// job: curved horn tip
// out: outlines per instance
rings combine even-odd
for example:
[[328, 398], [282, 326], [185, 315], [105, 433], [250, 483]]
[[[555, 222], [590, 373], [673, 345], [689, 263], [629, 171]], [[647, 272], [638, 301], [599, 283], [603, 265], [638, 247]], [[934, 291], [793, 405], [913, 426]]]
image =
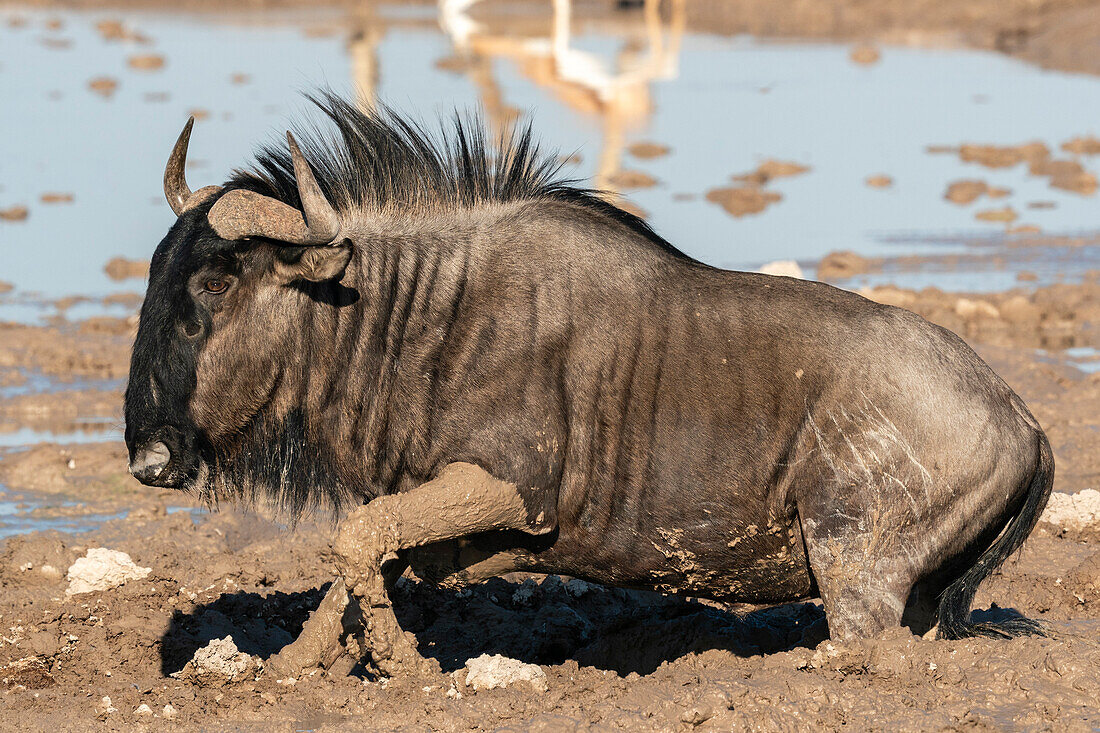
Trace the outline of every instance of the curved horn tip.
[[178, 216], [185, 210], [187, 201], [191, 194], [190, 190], [186, 182], [185, 171], [186, 159], [191, 133], [195, 120], [194, 116], [190, 116], [178, 137], [166, 166], [163, 179], [165, 196], [174, 213]]

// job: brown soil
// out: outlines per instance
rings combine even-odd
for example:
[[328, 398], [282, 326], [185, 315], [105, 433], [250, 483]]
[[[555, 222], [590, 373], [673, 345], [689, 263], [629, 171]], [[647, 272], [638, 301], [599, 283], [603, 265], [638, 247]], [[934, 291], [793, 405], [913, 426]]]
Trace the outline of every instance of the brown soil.
[[1001, 198], [1011, 193], [1010, 189], [989, 186], [986, 182], [979, 180], [971, 180], [961, 180], [950, 183], [944, 195], [945, 199], [957, 204], [964, 205], [972, 203], [983, 195], [992, 198]]
[[875, 64], [880, 58], [880, 52], [874, 46], [862, 45], [852, 49], [849, 56], [852, 61], [858, 64], [865, 65]]
[[1010, 206], [1006, 206], [1002, 208], [980, 211], [975, 214], [975, 219], [981, 221], [1011, 223], [1018, 218], [1017, 212]]
[[1050, 154], [1050, 150], [1044, 143], [1037, 141], [1012, 146], [1004, 146], [973, 144], [964, 144], [958, 148], [959, 157], [964, 162], [971, 162], [991, 169], [1010, 167], [1026, 161], [1039, 161], [1047, 159]]
[[632, 144], [628, 147], [628, 152], [635, 157], [642, 159], [650, 159], [660, 157], [666, 155], [670, 152], [670, 148], [666, 145], [645, 141]]
[[817, 280], [828, 281], [839, 280], [880, 269], [882, 263], [882, 259], [868, 258], [849, 251], [835, 251], [825, 256], [818, 265], [816, 273]]
[[72, 193], [50, 192], [41, 194], [40, 201], [45, 204], [63, 204], [72, 203], [74, 200], [74, 196]]
[[136, 70], [149, 71], [158, 70], [164, 67], [165, 61], [164, 57], [156, 54], [140, 54], [129, 57], [128, 62], [129, 67]]
[[131, 260], [121, 257], [115, 257], [108, 262], [104, 268], [105, 273], [113, 280], [122, 280], [130, 278], [144, 278], [148, 276], [149, 262], [145, 260]]
[[615, 173], [609, 177], [609, 182], [617, 188], [626, 189], [647, 188], [656, 185], [657, 181], [654, 177], [640, 171], [625, 170]]
[[117, 81], [109, 77], [97, 77], [92, 79], [87, 83], [90, 90], [108, 99], [116, 90], [118, 85]]
[[1062, 144], [1061, 149], [1066, 152], [1076, 155], [1093, 155], [1100, 154], [1100, 140], [1092, 136], [1085, 136], [1072, 139]]
[[870, 187], [875, 188], [888, 188], [892, 186], [894, 182], [893, 178], [891, 176], [883, 174], [875, 174], [865, 179], [865, 184]]
[[733, 180], [755, 186], [763, 186], [776, 178], [800, 175], [810, 171], [809, 167], [793, 162], [768, 159], [763, 162], [754, 170], [747, 173], [733, 176]]
[[0, 220], [14, 222], [25, 221], [29, 215], [29, 210], [26, 206], [20, 205], [0, 209]]
[[718, 204], [728, 213], [735, 217], [739, 217], [762, 212], [770, 205], [781, 200], [783, 196], [776, 192], [762, 190], [756, 187], [748, 186], [749, 187], [725, 188], [718, 188], [710, 190], [706, 194], [707, 201]]

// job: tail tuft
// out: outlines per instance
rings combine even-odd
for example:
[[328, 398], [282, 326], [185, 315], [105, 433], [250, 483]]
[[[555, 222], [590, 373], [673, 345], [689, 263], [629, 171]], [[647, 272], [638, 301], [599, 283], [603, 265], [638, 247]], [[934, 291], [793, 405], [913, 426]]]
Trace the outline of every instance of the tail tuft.
[[1052, 490], [1054, 475], [1054, 459], [1047, 437], [1039, 430], [1038, 435], [1039, 459], [1029, 484], [1025, 501], [1016, 515], [1012, 517], [999, 536], [970, 569], [948, 587], [941, 596], [938, 612], [938, 639], [957, 639], [973, 637], [1013, 638], [1023, 636], [1047, 636], [1048, 632], [1041, 622], [1020, 616], [993, 621], [972, 622], [969, 617], [971, 606], [979, 585], [1001, 565], [1009, 556], [1020, 548], [1037, 523]]

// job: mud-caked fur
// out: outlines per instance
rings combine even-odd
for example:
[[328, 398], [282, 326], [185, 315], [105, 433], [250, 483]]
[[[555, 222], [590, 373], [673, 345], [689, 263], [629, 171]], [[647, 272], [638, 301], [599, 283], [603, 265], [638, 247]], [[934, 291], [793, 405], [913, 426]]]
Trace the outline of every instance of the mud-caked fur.
[[[475, 537], [469, 546], [506, 554], [514, 569], [561, 573], [612, 584], [747, 602], [781, 602], [820, 594], [834, 636], [863, 636], [903, 621], [925, 629], [939, 616], [945, 636], [1032, 631], [1031, 625], [977, 626], [966, 621], [975, 588], [1028, 536], [1050, 492], [1053, 464], [1046, 438], [1022, 402], [958, 337], [914, 315], [820, 283], [714, 269], [687, 258], [638, 219], [558, 178], [554, 158], [539, 154], [528, 131], [489, 146], [477, 122], [460, 122], [438, 140], [393, 112], [364, 113], [331, 95], [317, 100], [334, 124], [335, 137], [317, 133], [303, 146], [321, 188], [340, 214], [343, 238], [324, 251], [260, 239], [219, 240], [206, 219], [212, 200], [182, 214], [153, 257], [126, 399], [127, 441], [131, 451], [162, 437], [173, 450], [165, 482], [211, 495], [269, 496], [294, 515], [319, 507], [341, 508], [416, 487], [456, 461], [474, 464], [520, 489], [532, 531]], [[290, 154], [269, 147], [251, 172], [238, 172], [227, 184], [299, 206]], [[212, 280], [230, 283], [220, 294], [204, 288]]]

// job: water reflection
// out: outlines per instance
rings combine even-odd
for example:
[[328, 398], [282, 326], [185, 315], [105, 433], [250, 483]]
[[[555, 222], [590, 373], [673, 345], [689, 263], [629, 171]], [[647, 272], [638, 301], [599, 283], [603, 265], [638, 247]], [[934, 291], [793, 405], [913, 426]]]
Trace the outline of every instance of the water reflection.
[[630, 14], [598, 27], [598, 31], [614, 49], [610, 57], [579, 47], [574, 41], [572, 0], [551, 0], [552, 14], [544, 28], [525, 35], [515, 34], [511, 24], [476, 21], [468, 12], [481, 0], [440, 0], [440, 25], [451, 40], [459, 65], [476, 83], [487, 115], [498, 129], [513, 123], [520, 110], [508, 104], [499, 81], [493, 76], [493, 60], [502, 59], [513, 61], [526, 79], [542, 87], [577, 113], [598, 118], [602, 137], [593, 179], [596, 189], [618, 190], [615, 179], [621, 168], [628, 131], [642, 128], [655, 108], [650, 91], [652, 81], [672, 81], [678, 77], [678, 58], [685, 26], [685, 0], [670, 0], [667, 22], [662, 19], [660, 0], [645, 0], [640, 14]]
[[[6, 93], [0, 116], [0, 207], [27, 205], [31, 213], [25, 222], [0, 222], [0, 279], [16, 283], [17, 293], [0, 296], [0, 318], [30, 320], [54, 313], [26, 297], [29, 290], [50, 298], [75, 293], [97, 296], [143, 289], [140, 279], [114, 283], [101, 270], [113, 255], [145, 260], [173, 221], [158, 185], [167, 151], [188, 112], [202, 111], [193, 144], [193, 177], [207, 183], [222, 180], [261, 141], [273, 141], [292, 118], [311, 115], [298, 92], [326, 84], [368, 106], [383, 101], [430, 123], [437, 114], [479, 106], [496, 129], [528, 116], [545, 144], [580, 156], [573, 173], [604, 189], [619, 190], [674, 244], [711, 264], [749, 269], [774, 258], [813, 262], [831, 250], [848, 249], [870, 255], [959, 251], [969, 236], [1004, 232], [1006, 225], [975, 220], [980, 210], [1011, 205], [1025, 223], [1055, 232], [1097, 230], [1095, 196], [1052, 188], [1024, 166], [986, 169], [925, 147], [969, 141], [1007, 144], [1042, 138], [1051, 148], [1094, 129], [1100, 114], [1100, 81], [1093, 77], [1049, 72], [994, 54], [956, 50], [885, 47], [877, 64], [853, 64], [846, 45], [774, 42], [705, 33], [687, 24], [687, 0], [647, 0], [629, 11], [561, 0], [519, 4], [484, 0], [440, 0], [438, 7], [366, 2], [349, 9], [192, 14], [19, 11], [28, 21], [19, 29], [0, 22], [0, 81]], [[767, 185], [781, 200], [759, 213], [734, 219], [704, 196], [767, 158], [797, 162], [812, 171]], [[1012, 191], [999, 201], [961, 205], [943, 200], [946, 184], [967, 177]], [[1001, 270], [919, 274], [912, 282], [949, 278], [952, 284], [977, 289], [1013, 284], [1015, 263]], [[1100, 261], [1096, 247], [1085, 247], [1057, 269], [1071, 278]], [[645, 158], [630, 153], [643, 140], [669, 147], [669, 154]], [[863, 181], [874, 173], [890, 174], [893, 186], [873, 189]], [[108, 96], [88, 88], [94, 78], [110, 78], [116, 85]], [[133, 56], [161, 56], [158, 68], [134, 68]], [[72, 203], [43, 203], [48, 192], [72, 193]], [[109, 19], [124, 31], [111, 39], [96, 27]], [[1025, 262], [1045, 282], [1059, 274]], [[90, 315], [98, 306], [83, 304], [71, 314]], [[1094, 158], [1066, 154], [1090, 169]], [[46, 28], [56, 16], [61, 29]]]

